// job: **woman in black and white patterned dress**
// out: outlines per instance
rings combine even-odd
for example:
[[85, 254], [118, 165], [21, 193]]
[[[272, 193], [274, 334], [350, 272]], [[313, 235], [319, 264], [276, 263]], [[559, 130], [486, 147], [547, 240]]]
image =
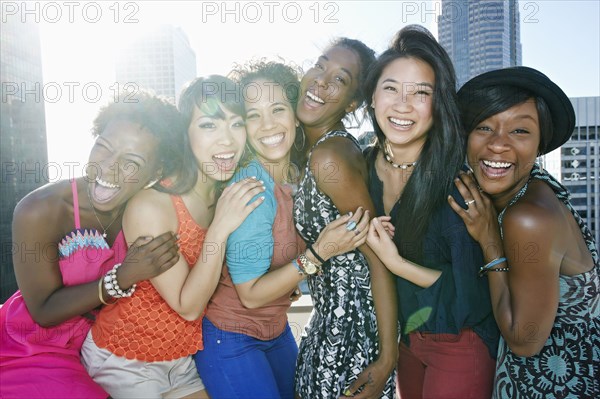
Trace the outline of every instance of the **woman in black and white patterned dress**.
[[[309, 276], [308, 283], [314, 307], [300, 344], [295, 382], [297, 395], [303, 399], [337, 398], [342, 396], [394, 398], [394, 370], [397, 354], [397, 309], [394, 280], [370, 249], [363, 245], [357, 250], [332, 258], [325, 264], [321, 275]], [[373, 216], [373, 205], [368, 193], [366, 164], [357, 142], [345, 129], [341, 119], [362, 105], [364, 99], [360, 87], [369, 65], [374, 61], [374, 52], [359, 41], [344, 38], [337, 41], [325, 52], [303, 78], [297, 110], [297, 117], [303, 124], [308, 143], [307, 162], [294, 205], [294, 215], [297, 229], [307, 243], [313, 243], [324, 226], [342, 214], [361, 206]]]

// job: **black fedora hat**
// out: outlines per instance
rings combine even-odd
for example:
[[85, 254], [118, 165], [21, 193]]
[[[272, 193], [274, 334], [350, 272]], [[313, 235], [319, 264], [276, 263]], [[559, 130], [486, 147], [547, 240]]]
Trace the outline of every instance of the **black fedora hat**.
[[474, 101], [482, 100], [476, 93], [497, 86], [510, 86], [524, 89], [541, 98], [545, 101], [549, 109], [552, 120], [552, 130], [551, 137], [544, 136], [544, 148], [539, 149], [543, 155], [563, 145], [573, 133], [575, 124], [575, 113], [571, 102], [563, 90], [537, 69], [521, 66], [490, 71], [477, 76], [465, 83], [458, 92], [458, 97], [463, 113], [463, 120], [476, 117], [472, 115], [465, 115], [472, 106]]

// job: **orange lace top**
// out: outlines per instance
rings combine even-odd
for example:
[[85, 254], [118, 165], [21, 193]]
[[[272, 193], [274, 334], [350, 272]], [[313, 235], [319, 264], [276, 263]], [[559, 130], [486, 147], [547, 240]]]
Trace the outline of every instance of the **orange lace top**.
[[[202, 317], [192, 322], [186, 321], [165, 302], [149, 280], [138, 283], [134, 296], [127, 298], [121, 298], [114, 305], [104, 306], [100, 312], [92, 328], [92, 334], [95, 344], [106, 349], [118, 356], [149, 362], [175, 360], [195, 353], [203, 348], [202, 331]], [[177, 213], [180, 251], [191, 268], [199, 258], [206, 231], [195, 222], [180, 196], [171, 196]]]

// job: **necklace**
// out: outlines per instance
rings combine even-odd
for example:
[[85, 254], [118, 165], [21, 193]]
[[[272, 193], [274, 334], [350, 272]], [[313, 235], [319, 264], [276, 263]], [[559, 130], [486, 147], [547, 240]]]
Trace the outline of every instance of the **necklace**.
[[105, 228], [98, 216], [95, 208], [93, 204], [89, 190], [89, 187], [87, 187], [86, 190], [87, 195], [95, 217], [103, 230], [103, 235], [102, 233], [103, 238], [107, 239], [107, 234], [106, 232], [110, 227], [118, 218], [121, 214], [121, 212], [118, 212], [117, 214]]
[[399, 168], [403, 170], [407, 170], [408, 168], [416, 166], [417, 161], [410, 163], [396, 164], [393, 160], [393, 153], [390, 146], [389, 142], [386, 140], [384, 146], [384, 157], [388, 163], [389, 163], [395, 168]]

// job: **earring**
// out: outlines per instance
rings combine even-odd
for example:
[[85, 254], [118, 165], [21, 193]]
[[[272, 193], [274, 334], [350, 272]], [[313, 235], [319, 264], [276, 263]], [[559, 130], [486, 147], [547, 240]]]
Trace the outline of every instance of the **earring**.
[[[302, 144], [298, 146], [297, 140], [294, 140], [294, 145], [295, 149], [299, 152], [302, 152], [304, 148], [305, 144], [305, 134], [303, 128], [299, 123], [296, 130], [297, 135], [301, 136]], [[298, 133], [298, 130], [300, 130], [300, 133]]]
[[144, 189], [148, 189], [154, 186], [160, 179], [161, 178], [157, 178], [157, 179], [151, 181], [146, 185], [142, 188]]

